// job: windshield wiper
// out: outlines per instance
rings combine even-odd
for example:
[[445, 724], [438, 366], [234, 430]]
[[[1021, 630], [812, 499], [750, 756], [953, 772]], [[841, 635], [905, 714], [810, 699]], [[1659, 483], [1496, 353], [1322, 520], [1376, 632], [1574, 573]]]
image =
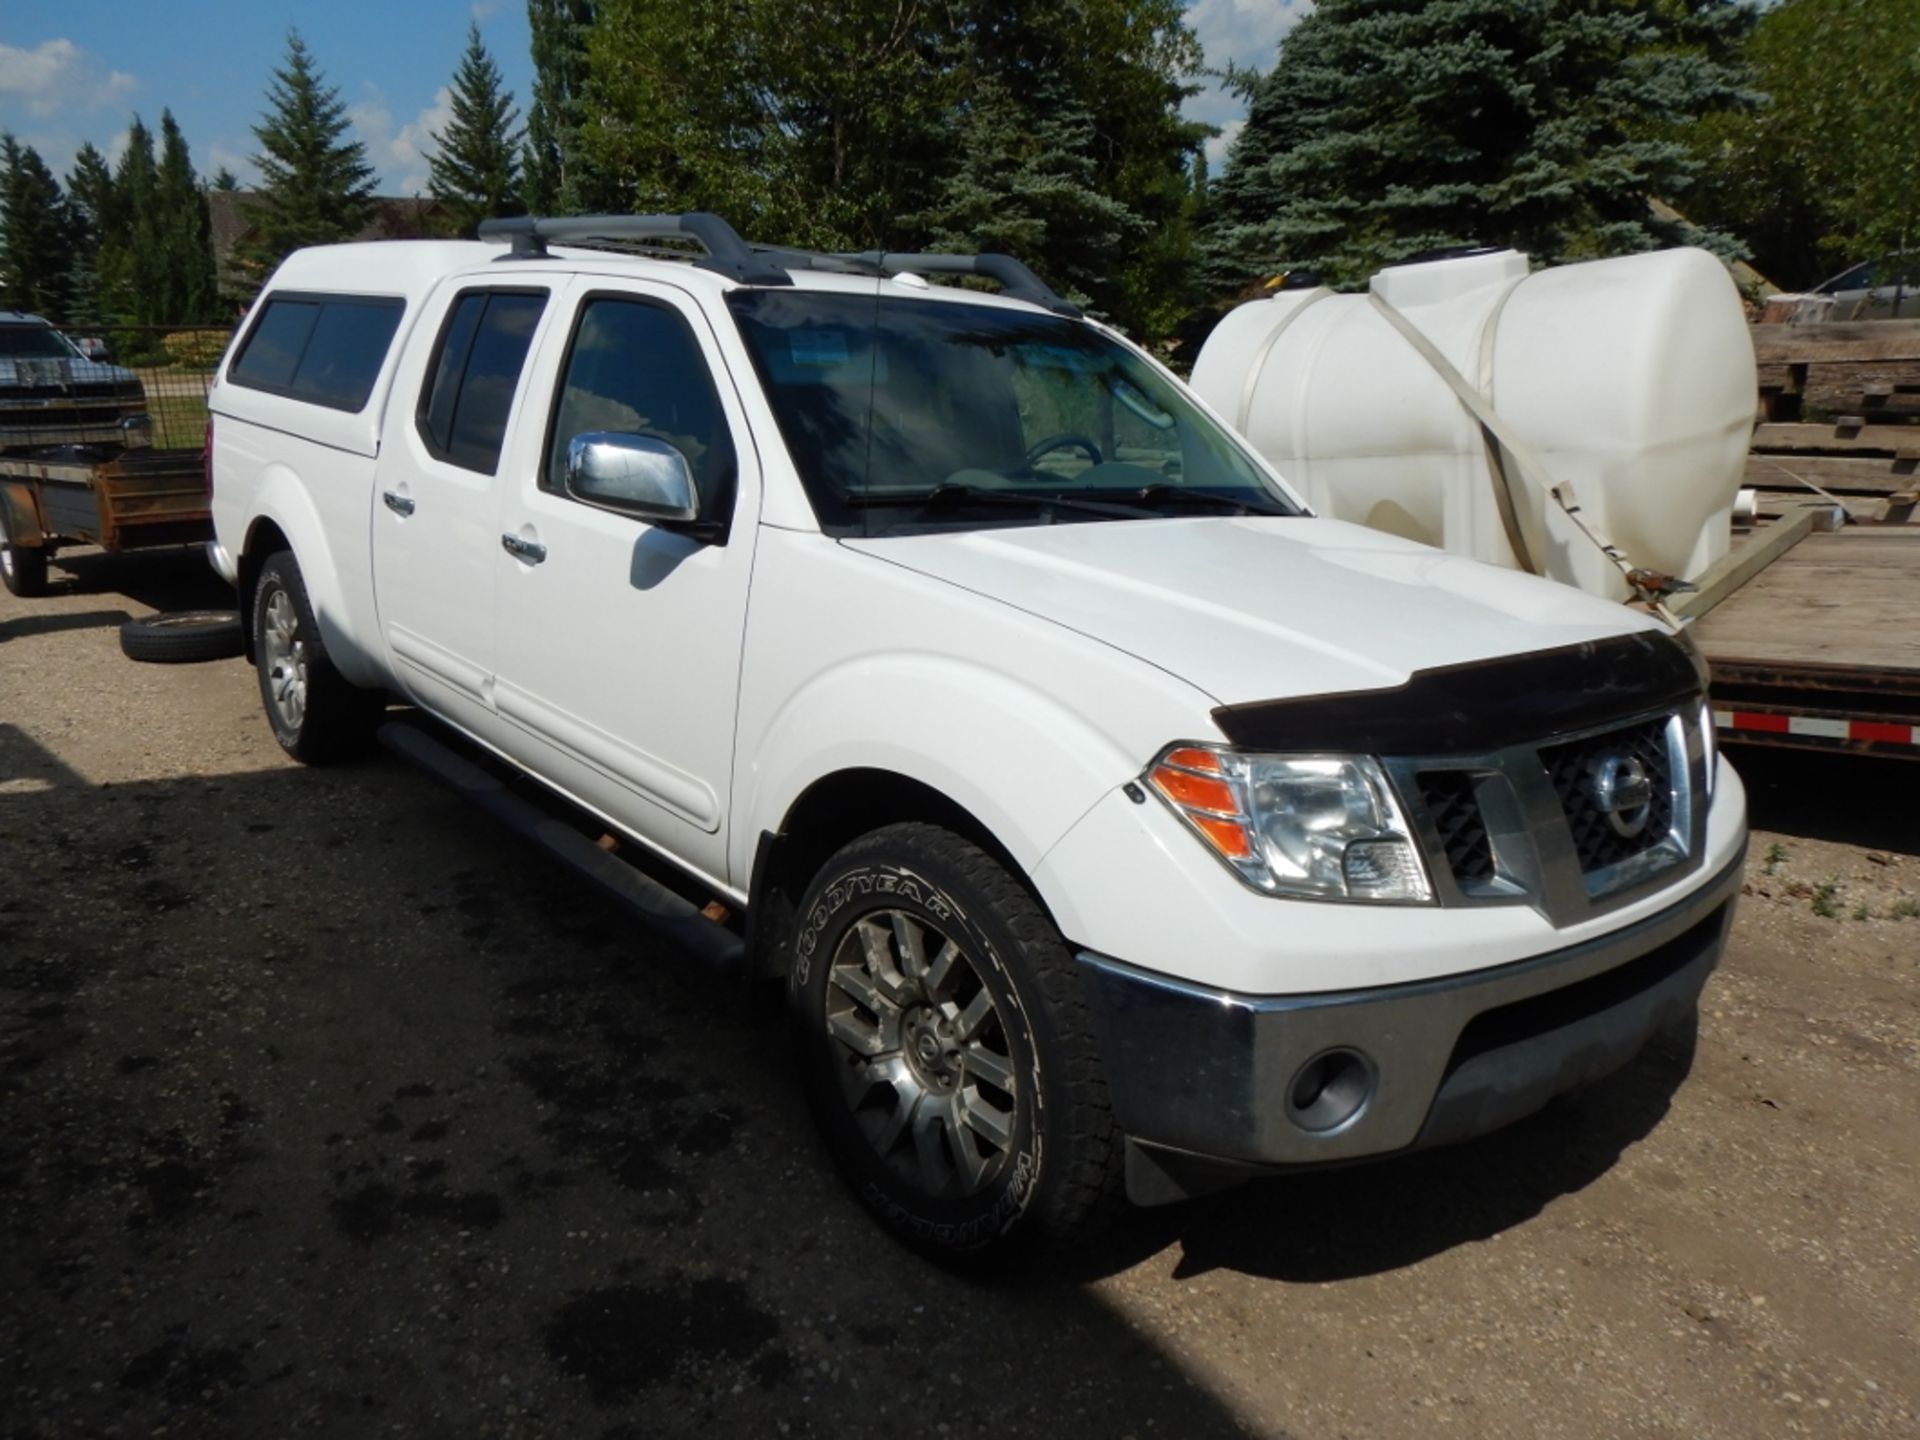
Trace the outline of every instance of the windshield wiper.
[[1269, 501], [1245, 499], [1168, 483], [1154, 483], [1132, 492], [1130, 498], [1149, 505], [1171, 501], [1183, 505], [1206, 505], [1227, 508], [1241, 514], [1287, 517], [1293, 513]]
[[907, 492], [853, 493], [844, 496], [844, 503], [853, 508], [905, 506], [938, 509], [974, 504], [1010, 506], [1026, 509], [1064, 509], [1111, 518], [1156, 518], [1156, 512], [1139, 506], [1071, 497], [1062, 494], [951, 483], [944, 483], [927, 490]]

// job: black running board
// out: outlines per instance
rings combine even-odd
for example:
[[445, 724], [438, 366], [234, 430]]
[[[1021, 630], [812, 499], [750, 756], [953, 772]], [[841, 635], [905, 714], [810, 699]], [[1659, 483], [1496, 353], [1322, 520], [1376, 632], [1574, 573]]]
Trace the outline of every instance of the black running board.
[[396, 721], [381, 725], [377, 736], [385, 748], [449, 785], [508, 828], [520, 834], [563, 865], [622, 904], [652, 932], [716, 971], [744, 972], [745, 941], [724, 926], [704, 917], [695, 905], [505, 787], [503, 783], [414, 725]]

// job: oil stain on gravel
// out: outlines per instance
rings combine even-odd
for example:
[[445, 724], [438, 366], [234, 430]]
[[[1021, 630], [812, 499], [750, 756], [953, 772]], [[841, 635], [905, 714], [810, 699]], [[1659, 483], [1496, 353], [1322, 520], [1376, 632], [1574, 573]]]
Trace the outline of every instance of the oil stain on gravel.
[[655, 1288], [624, 1286], [585, 1292], [564, 1305], [546, 1326], [546, 1351], [562, 1371], [585, 1381], [596, 1404], [608, 1404], [669, 1381], [694, 1381], [724, 1362], [747, 1362], [780, 1334], [779, 1322], [750, 1302], [745, 1286], [730, 1279], [711, 1277], [688, 1282], [677, 1278]]

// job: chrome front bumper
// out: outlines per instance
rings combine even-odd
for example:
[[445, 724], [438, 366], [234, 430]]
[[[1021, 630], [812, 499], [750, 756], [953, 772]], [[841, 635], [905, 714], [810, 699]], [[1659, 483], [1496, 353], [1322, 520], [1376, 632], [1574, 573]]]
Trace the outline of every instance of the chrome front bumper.
[[[1690, 1013], [1723, 948], [1742, 874], [1744, 849], [1715, 876], [1667, 910], [1590, 942], [1508, 965], [1412, 984], [1336, 994], [1253, 996], [1207, 989], [1082, 951], [1117, 1119], [1130, 1141], [1129, 1189], [1141, 1204], [1174, 1199], [1216, 1177], [1269, 1167], [1328, 1164], [1448, 1143], [1491, 1131], [1534, 1112], [1557, 1095], [1624, 1065], [1662, 1027]], [[1326, 1055], [1348, 1056], [1348, 1093], [1366, 1092], [1352, 1112], [1334, 1121], [1301, 1102], [1314, 1092], [1300, 1080], [1307, 1063]]]

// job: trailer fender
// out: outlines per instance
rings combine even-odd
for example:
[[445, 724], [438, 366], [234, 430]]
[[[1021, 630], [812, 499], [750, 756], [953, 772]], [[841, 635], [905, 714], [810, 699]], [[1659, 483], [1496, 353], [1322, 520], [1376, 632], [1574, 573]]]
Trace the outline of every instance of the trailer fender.
[[18, 481], [0, 484], [0, 506], [5, 509], [6, 532], [13, 544], [23, 549], [40, 548], [47, 540], [35, 487]]

